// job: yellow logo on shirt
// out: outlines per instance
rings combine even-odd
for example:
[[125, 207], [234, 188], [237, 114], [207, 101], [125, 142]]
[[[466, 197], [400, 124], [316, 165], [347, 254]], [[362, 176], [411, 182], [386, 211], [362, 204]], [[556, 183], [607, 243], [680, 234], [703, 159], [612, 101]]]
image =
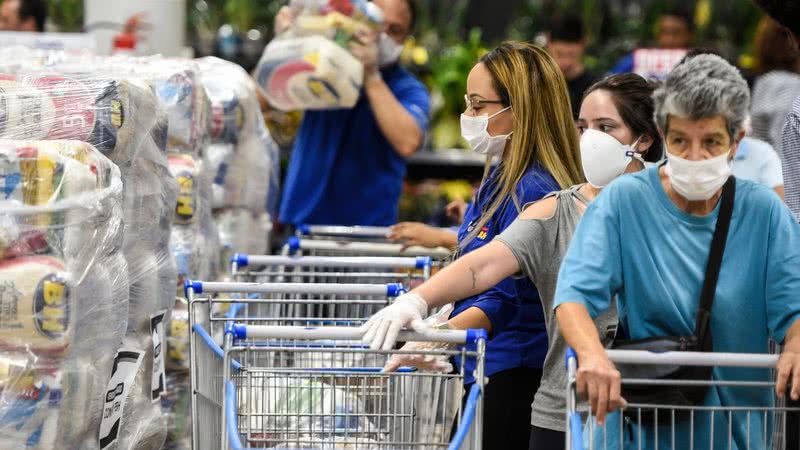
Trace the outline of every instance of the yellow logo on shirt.
[[477, 238], [480, 240], [484, 240], [487, 238], [489, 229], [488, 230], [488, 226], [484, 226], [481, 230], [477, 235]]

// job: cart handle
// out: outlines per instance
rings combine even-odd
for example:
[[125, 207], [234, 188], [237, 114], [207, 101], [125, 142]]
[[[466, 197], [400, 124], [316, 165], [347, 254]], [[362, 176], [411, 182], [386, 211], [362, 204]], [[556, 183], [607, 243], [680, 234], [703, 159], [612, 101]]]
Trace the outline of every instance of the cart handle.
[[[318, 327], [254, 325], [234, 324], [227, 330], [237, 339], [284, 339], [307, 340], [361, 340], [366, 330], [359, 327]], [[485, 341], [487, 337], [486, 331], [482, 329], [452, 330], [438, 330], [431, 329], [420, 332], [400, 331], [397, 340], [403, 342], [432, 342], [458, 344], [473, 346], [481, 339]]]
[[403, 244], [386, 243], [380, 242], [376, 243], [366, 242], [341, 242], [332, 240], [301, 239], [296, 236], [290, 236], [285, 243], [285, 248], [291, 255], [300, 250], [335, 251], [345, 249], [349, 251], [370, 255], [382, 254], [412, 256], [429, 256], [437, 258], [446, 258], [450, 256], [452, 252], [444, 247], [428, 248], [427, 247], [415, 246], [404, 248]]
[[363, 237], [386, 238], [391, 231], [391, 227], [363, 226], [333, 226], [319, 225], [299, 224], [296, 228], [299, 233], [307, 236], [313, 234], [322, 234], [335, 236], [354, 237]]
[[243, 448], [239, 435], [238, 428], [238, 420], [236, 400], [236, 392], [234, 383], [231, 381], [225, 381], [225, 403], [226, 425], [226, 431], [231, 450], [250, 450]]
[[386, 267], [406, 269], [424, 269], [432, 266], [432, 258], [428, 256], [408, 257], [335, 257], [313, 256], [290, 256], [268, 255], [254, 255], [238, 253], [231, 257], [231, 262], [236, 263], [239, 268], [246, 267], [251, 264], [258, 265], [271, 265], [297, 267], [326, 267], [359, 268]]
[[209, 293], [251, 293], [274, 294], [349, 295], [371, 295], [391, 297], [396, 297], [406, 292], [404, 286], [400, 283], [376, 284], [346, 284], [324, 283], [256, 283], [234, 282], [209, 282], [193, 280], [185, 280], [184, 285], [184, 291], [187, 298], [190, 288], [194, 294]]

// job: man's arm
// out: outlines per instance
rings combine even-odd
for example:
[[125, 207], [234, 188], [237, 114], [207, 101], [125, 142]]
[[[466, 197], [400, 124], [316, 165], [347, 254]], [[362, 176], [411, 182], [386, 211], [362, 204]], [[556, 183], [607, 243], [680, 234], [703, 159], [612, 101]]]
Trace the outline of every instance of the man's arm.
[[409, 157], [422, 145], [423, 133], [415, 119], [396, 98], [378, 73], [365, 76], [365, 90], [380, 129], [383, 134], [392, 145], [396, 152], [404, 157]]
[[380, 130], [398, 154], [404, 157], [410, 157], [423, 143], [423, 131], [418, 123], [405, 107], [395, 96], [381, 77], [378, 64], [378, 57], [377, 34], [360, 34], [359, 38], [362, 43], [350, 43], [350, 52], [364, 64], [364, 89]]

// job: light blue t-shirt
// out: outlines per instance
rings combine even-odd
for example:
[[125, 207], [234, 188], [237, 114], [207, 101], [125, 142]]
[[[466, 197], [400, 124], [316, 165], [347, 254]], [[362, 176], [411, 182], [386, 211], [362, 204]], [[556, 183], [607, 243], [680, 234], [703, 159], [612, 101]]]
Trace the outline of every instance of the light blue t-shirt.
[[[636, 174], [621, 177], [608, 186], [588, 208], [579, 225], [560, 269], [554, 307], [567, 302], [584, 304], [594, 318], [609, 307], [610, 300], [616, 294], [620, 321], [632, 339], [671, 335], [690, 335], [694, 329], [699, 297], [719, 206], [709, 216], [701, 217], [690, 215], [678, 209], [663, 190], [656, 167]], [[769, 336], [782, 343], [786, 331], [800, 316], [800, 227], [775, 193], [766, 187], [737, 179], [736, 199], [711, 315], [711, 329], [714, 352], [767, 353]], [[710, 389], [705, 402], [707, 406], [767, 406], [773, 403], [772, 389], [715, 387]], [[714, 368], [713, 378], [717, 380], [770, 380], [766, 369]], [[733, 414], [733, 448], [746, 448], [748, 422], [746, 413]], [[764, 415], [752, 414], [749, 421], [751, 448], [763, 448]], [[708, 414], [695, 417], [695, 444], [708, 449], [710, 427]], [[716, 413], [714, 423], [715, 448], [728, 448], [726, 414]], [[688, 430], [679, 431], [687, 424], [679, 424], [677, 435], [679, 440], [675, 448], [687, 448]], [[670, 433], [659, 432], [659, 448], [671, 448]], [[653, 448], [653, 429], [643, 430], [644, 448]], [[637, 432], [626, 425], [625, 436], [635, 448]], [[619, 430], [619, 413], [606, 422], [610, 430]]]

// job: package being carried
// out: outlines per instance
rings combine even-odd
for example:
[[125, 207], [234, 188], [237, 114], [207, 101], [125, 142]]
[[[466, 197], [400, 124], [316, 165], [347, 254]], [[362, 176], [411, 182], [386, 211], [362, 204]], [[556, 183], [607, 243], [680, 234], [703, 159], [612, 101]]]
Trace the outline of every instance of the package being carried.
[[362, 0], [294, 0], [289, 4], [295, 18], [290, 30], [268, 44], [254, 72], [255, 79], [273, 108], [285, 111], [315, 109], [350, 108], [356, 104], [363, 81], [363, 64], [348, 52], [348, 45], [362, 31], [373, 32], [378, 31], [383, 19], [380, 9], [370, 2]]
[[104, 396], [112, 369], [114, 356], [126, 331], [128, 310], [128, 274], [126, 261], [120, 252], [123, 238], [122, 185], [119, 169], [91, 145], [75, 141], [0, 141], [0, 345], [4, 356], [0, 362], [0, 448], [42, 448], [94, 449], [99, 447], [98, 431], [103, 417]]

